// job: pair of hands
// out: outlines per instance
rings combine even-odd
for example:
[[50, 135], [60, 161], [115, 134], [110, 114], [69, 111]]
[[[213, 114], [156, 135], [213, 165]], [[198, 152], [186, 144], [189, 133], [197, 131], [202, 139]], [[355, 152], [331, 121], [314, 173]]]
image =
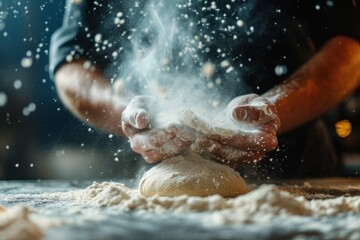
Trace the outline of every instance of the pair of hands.
[[266, 99], [256, 94], [250, 94], [238, 97], [232, 100], [222, 112], [230, 118], [236, 123], [244, 125], [245, 124], [254, 129], [250, 131], [238, 131], [230, 137], [225, 137], [216, 132], [201, 133], [196, 134], [196, 131], [180, 123], [175, 123], [160, 127], [151, 127], [152, 120], [151, 109], [149, 109], [151, 98], [140, 96], [133, 98], [122, 113], [122, 125], [123, 131], [129, 139], [132, 150], [142, 155], [147, 163], [154, 163], [180, 154], [186, 150], [190, 145], [193, 150], [218, 161], [234, 167], [245, 162], [261, 160], [266, 153], [277, 147], [277, 130], [280, 125], [280, 121], [276, 113], [276, 107]]

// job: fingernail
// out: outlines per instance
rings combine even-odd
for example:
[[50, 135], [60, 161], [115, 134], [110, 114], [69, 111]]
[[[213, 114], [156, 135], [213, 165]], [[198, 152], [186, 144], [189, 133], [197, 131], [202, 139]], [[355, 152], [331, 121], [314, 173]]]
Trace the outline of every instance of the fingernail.
[[246, 109], [238, 108], [235, 107], [232, 112], [232, 116], [233, 120], [237, 121], [241, 121], [247, 118], [248, 114], [247, 110]]
[[140, 129], [144, 128], [148, 125], [149, 121], [149, 120], [148, 116], [146, 112], [140, 111], [142, 112], [137, 112], [135, 115], [135, 126]]

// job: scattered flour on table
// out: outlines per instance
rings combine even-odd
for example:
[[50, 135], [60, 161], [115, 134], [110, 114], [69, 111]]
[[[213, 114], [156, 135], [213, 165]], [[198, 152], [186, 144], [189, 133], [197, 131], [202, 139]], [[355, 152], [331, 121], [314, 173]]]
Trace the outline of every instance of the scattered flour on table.
[[29, 207], [25, 206], [18, 205], [11, 208], [7, 208], [0, 206], [0, 240], [35, 240], [40, 239], [44, 236], [44, 232], [49, 226], [53, 225], [53, 222], [49, 220], [35, 214]]
[[206, 197], [190, 196], [184, 195], [172, 197], [163, 197], [157, 196], [145, 197], [137, 190], [128, 188], [124, 184], [115, 182], [107, 182], [99, 183], [95, 182], [84, 190], [39, 194], [43, 201], [70, 203], [62, 210], [73, 216], [74, 212], [78, 216], [75, 220], [69, 219], [57, 219], [53, 212], [51, 218], [44, 216], [49, 214], [45, 211], [37, 211], [25, 206], [16, 206], [9, 208], [0, 207], [0, 240], [39, 240], [45, 235], [48, 228], [62, 224], [71, 224], [75, 221], [84, 220], [93, 220], [102, 219], [102, 207], [113, 208], [115, 213], [134, 211], [139, 214], [152, 213], [158, 214], [169, 213], [189, 217], [196, 215], [196, 219], [206, 226], [239, 226], [245, 224], [257, 224], [268, 223], [277, 217], [292, 217], [333, 216], [337, 214], [350, 212], [360, 214], [360, 196], [351, 197], [346, 196], [329, 199], [307, 200], [303, 197], [295, 196], [274, 185], [264, 185], [246, 194], [233, 198], [225, 198], [219, 195], [213, 195]]
[[150, 212], [158, 213], [171, 212], [177, 214], [200, 213], [207, 213], [204, 219], [204, 224], [209, 225], [225, 225], [234, 226], [249, 223], [262, 223], [271, 221], [274, 217], [281, 216], [320, 216], [333, 215], [346, 212], [360, 212], [360, 197], [338, 197], [333, 199], [321, 200], [307, 200], [303, 197], [296, 197], [287, 192], [279, 190], [275, 185], [264, 185], [253, 191], [235, 198], [224, 198], [219, 195], [215, 195], [204, 197], [189, 196], [185, 195], [172, 197], [162, 197], [158, 196], [146, 197], [140, 194], [138, 190], [130, 189], [123, 184], [114, 182], [107, 182], [99, 183], [95, 182], [84, 190], [72, 193], [76, 201], [83, 204], [99, 205], [105, 207], [113, 207], [125, 211]]

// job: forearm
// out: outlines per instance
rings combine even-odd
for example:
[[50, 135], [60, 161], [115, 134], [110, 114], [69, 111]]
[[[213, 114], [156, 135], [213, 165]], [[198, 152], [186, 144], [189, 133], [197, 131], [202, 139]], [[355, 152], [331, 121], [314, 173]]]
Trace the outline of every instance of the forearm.
[[121, 115], [126, 105], [127, 101], [126, 97], [121, 97], [119, 93], [114, 92], [110, 83], [100, 72], [90, 68], [85, 68], [84, 65], [85, 60], [80, 60], [71, 63], [67, 63], [61, 66], [56, 73], [55, 78], [56, 87], [60, 98], [66, 107], [77, 117], [93, 127], [112, 133], [119, 135], [123, 134], [121, 127]]
[[264, 94], [264, 96], [276, 105], [281, 123], [280, 134], [295, 128], [321, 115], [337, 105], [356, 89], [360, 84], [360, 43], [353, 39], [345, 37], [335, 37], [328, 42], [319, 52], [282, 84], [275, 87]]

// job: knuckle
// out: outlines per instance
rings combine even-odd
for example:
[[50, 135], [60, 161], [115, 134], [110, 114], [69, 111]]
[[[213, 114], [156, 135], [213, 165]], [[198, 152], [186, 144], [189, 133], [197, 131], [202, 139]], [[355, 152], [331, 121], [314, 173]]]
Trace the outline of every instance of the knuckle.
[[278, 141], [277, 138], [275, 138], [271, 140], [270, 143], [270, 150], [274, 150], [278, 145]]
[[146, 162], [151, 164], [152, 163], [158, 162], [153, 158], [154, 157], [144, 154], [142, 155], [144, 159]]
[[170, 123], [166, 128], [166, 132], [171, 133], [177, 133], [181, 132], [181, 128], [178, 124], [172, 123]]
[[154, 148], [158, 148], [162, 146], [163, 144], [163, 142], [162, 142], [160, 137], [156, 136], [152, 135], [154, 136], [150, 136], [148, 139], [148, 141], [150, 145], [156, 147]]
[[163, 131], [154, 131], [149, 137], [149, 141], [151, 145], [157, 148], [161, 147], [162, 146], [167, 142], [170, 140], [171, 140], [172, 136]]
[[157, 162], [165, 159], [165, 155], [160, 153], [158, 150], [153, 150], [151, 151], [145, 152], [141, 154], [146, 162], [151, 163], [155, 163]]
[[130, 141], [130, 146], [132, 150], [138, 153], [141, 153], [141, 147], [133, 141], [131, 139]]
[[214, 143], [210, 143], [207, 147], [206, 145], [206, 150], [211, 153], [221, 154], [221, 147], [217, 145], [217, 144], [213, 142]]

